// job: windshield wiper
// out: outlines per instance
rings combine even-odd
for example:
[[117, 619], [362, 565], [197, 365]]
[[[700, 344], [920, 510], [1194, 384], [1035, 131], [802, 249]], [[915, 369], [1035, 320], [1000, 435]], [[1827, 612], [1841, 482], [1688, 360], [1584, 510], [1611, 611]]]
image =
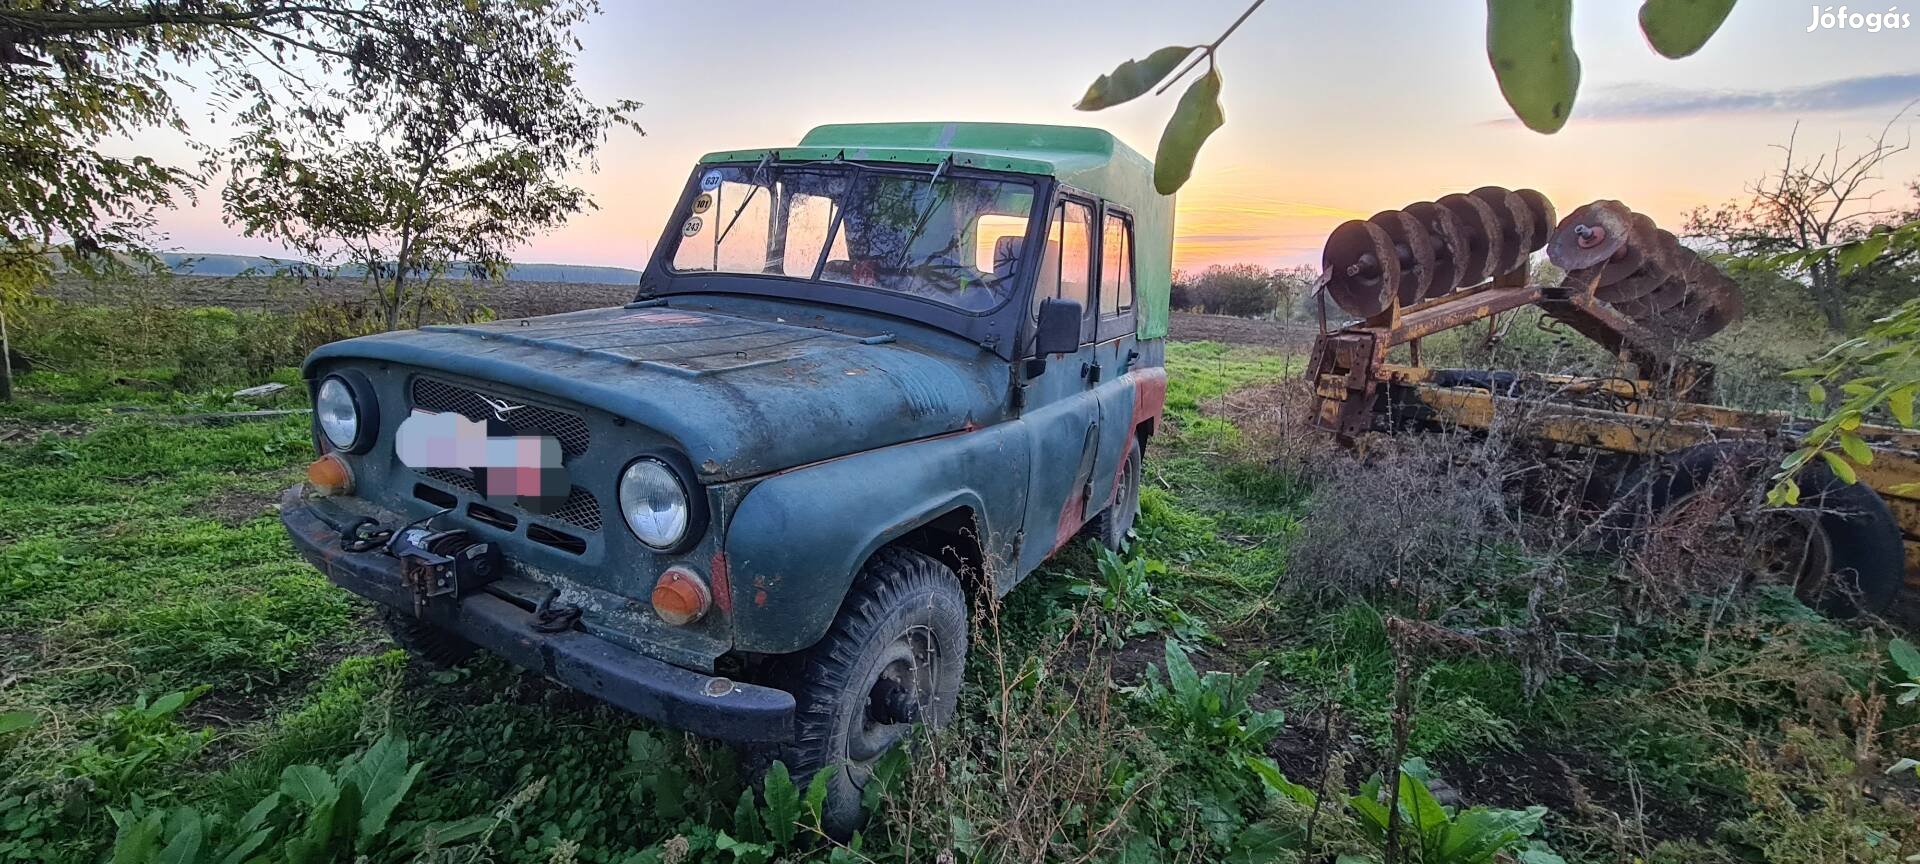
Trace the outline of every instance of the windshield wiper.
[[751, 187], [748, 193], [730, 219], [728, 223], [715, 240], [716, 247], [721, 244], [755, 196], [760, 188], [764, 174], [772, 159], [773, 153], [765, 154], [755, 168], [749, 182]]
[[912, 253], [913, 246], [927, 226], [934, 211], [943, 198], [936, 192], [936, 186], [944, 172], [952, 165], [953, 158], [950, 154], [938, 164], [928, 180], [929, 202], [916, 218], [916, 223], [912, 232], [907, 238], [901, 249], [900, 259], [896, 264], [896, 269], [903, 269]]

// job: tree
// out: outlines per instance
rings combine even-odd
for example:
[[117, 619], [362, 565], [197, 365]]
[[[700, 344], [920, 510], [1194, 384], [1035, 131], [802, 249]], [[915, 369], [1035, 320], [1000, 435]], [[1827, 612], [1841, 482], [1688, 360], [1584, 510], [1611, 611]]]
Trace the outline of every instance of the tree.
[[[248, 235], [274, 239], [318, 262], [355, 264], [375, 290], [388, 329], [416, 322], [436, 280], [458, 266], [487, 277], [502, 274], [509, 249], [592, 204], [583, 190], [566, 182], [566, 175], [587, 166], [610, 124], [631, 125], [626, 101], [603, 109], [578, 92], [569, 55], [573, 30], [591, 9], [584, 2], [545, 3], [524, 13], [496, 14], [457, 9], [446, 13], [441, 34], [407, 76], [368, 76], [315, 94], [321, 103], [291, 107], [261, 99], [243, 116], [251, 130], [214, 154], [208, 162], [232, 174], [223, 196], [226, 219]], [[371, 123], [341, 122], [356, 114]]]
[[1245, 317], [1265, 315], [1273, 311], [1277, 301], [1272, 274], [1263, 267], [1252, 264], [1212, 265], [1193, 281], [1188, 291], [1189, 302], [1207, 313]]
[[[1572, 0], [1487, 0], [1487, 58], [1503, 96], [1525, 126], [1547, 135], [1559, 130], [1571, 115], [1582, 71], [1572, 38]], [[1140, 59], [1130, 59], [1095, 80], [1074, 107], [1095, 112], [1149, 93], [1163, 94], [1204, 62], [1207, 68], [1181, 96], [1161, 137], [1154, 162], [1157, 191], [1170, 196], [1189, 179], [1200, 147], [1225, 121], [1216, 51], [1266, 0], [1256, 0], [1214, 41], [1203, 45], [1177, 45], [1161, 48]], [[1737, 0], [1644, 0], [1638, 11], [1640, 28], [1654, 51], [1671, 59], [1686, 57], [1702, 48], [1731, 12]]]
[[[17, 0], [0, 11], [0, 186], [0, 266], [31, 269], [43, 280], [56, 252], [81, 271], [153, 259], [145, 254], [153, 209], [199, 189], [205, 178], [190, 166], [165, 165], [147, 156], [111, 156], [102, 143], [158, 129], [189, 132], [174, 95], [204, 79], [217, 107], [250, 106], [239, 119], [275, 135], [297, 121], [318, 136], [338, 135], [360, 117], [409, 90], [435, 106], [459, 106], [534, 146], [578, 144], [580, 113], [532, 101], [529, 93], [571, 92], [572, 27], [598, 7], [590, 0], [172, 0]], [[597, 119], [623, 118], [632, 103], [618, 103]], [[592, 148], [574, 146], [575, 157], [586, 158]]]
[[1833, 333], [1845, 329], [1848, 300], [1881, 274], [1904, 263], [1911, 254], [1877, 255], [1864, 267], [1841, 268], [1836, 246], [1865, 238], [1875, 229], [1901, 218], [1900, 211], [1875, 206], [1881, 169], [1888, 159], [1907, 150], [1911, 142], [1888, 140], [1894, 123], [1907, 113], [1905, 108], [1861, 151], [1850, 155], [1842, 144], [1809, 160], [1796, 150], [1797, 132], [1778, 148], [1782, 154], [1780, 167], [1747, 186], [1748, 199], [1712, 208], [1698, 208], [1690, 214], [1683, 230], [1689, 236], [1704, 238], [1742, 258], [1756, 258], [1789, 265], [1784, 274], [1804, 281], [1811, 298]]

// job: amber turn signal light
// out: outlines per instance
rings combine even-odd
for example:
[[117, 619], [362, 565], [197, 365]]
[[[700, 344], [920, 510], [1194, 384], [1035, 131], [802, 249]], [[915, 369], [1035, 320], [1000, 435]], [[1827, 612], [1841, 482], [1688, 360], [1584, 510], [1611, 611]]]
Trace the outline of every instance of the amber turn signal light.
[[663, 572], [651, 594], [651, 603], [659, 618], [671, 625], [682, 626], [696, 621], [704, 615], [711, 603], [711, 594], [703, 579], [691, 569], [676, 565]]
[[312, 462], [307, 468], [308, 481], [316, 493], [327, 496], [349, 494], [353, 488], [353, 477], [349, 466], [337, 454], [329, 453]]

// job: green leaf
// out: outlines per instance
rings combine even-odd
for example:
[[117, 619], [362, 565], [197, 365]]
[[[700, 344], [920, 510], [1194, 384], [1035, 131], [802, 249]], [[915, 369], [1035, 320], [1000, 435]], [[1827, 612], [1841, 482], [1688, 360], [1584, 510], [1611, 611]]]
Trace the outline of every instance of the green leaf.
[[14, 710], [0, 713], [0, 735], [26, 730], [36, 727], [41, 719], [38, 713], [28, 710]]
[[1827, 392], [1824, 386], [1816, 382], [1816, 383], [1809, 384], [1807, 392], [1808, 399], [1810, 403], [1817, 405], [1823, 404], [1826, 400], [1827, 396]]
[[1717, 30], [1735, 5], [1735, 0], [1646, 0], [1639, 12], [1641, 28], [1652, 47], [1665, 57], [1676, 59], [1688, 56], [1699, 50]]
[[1916, 389], [1916, 385], [1908, 385], [1896, 389], [1889, 393], [1887, 400], [1887, 406], [1889, 411], [1900, 425], [1904, 427], [1912, 427], [1914, 423], [1913, 407]]
[[1173, 72], [1175, 68], [1195, 50], [1195, 46], [1169, 46], [1154, 51], [1143, 60], [1128, 59], [1108, 74], [1100, 75], [1074, 107], [1082, 111], [1096, 111], [1124, 103], [1147, 93]]
[[364, 813], [359, 826], [357, 848], [364, 852], [372, 849], [387, 825], [392, 813], [405, 797], [423, 766], [420, 762], [409, 766], [409, 746], [405, 738], [385, 734], [342, 774], [362, 790]]
[[1843, 245], [1835, 256], [1841, 276], [1847, 275], [1878, 258], [1888, 247], [1893, 236], [1888, 233], [1878, 233], [1853, 243]]
[[874, 765], [866, 785], [862, 789], [862, 805], [867, 813], [877, 812], [887, 796], [891, 795], [895, 785], [905, 773], [909, 758], [904, 747], [894, 747], [881, 757]]
[[761, 822], [754, 793], [750, 787], [742, 790], [734, 810], [732, 826], [734, 832], [743, 840], [754, 842], [760, 841], [764, 835], [764, 827]]
[[1821, 451], [1820, 455], [1834, 475], [1844, 483], [1849, 484], [1856, 483], [1857, 475], [1853, 466], [1839, 455], [1829, 451]]
[[1290, 781], [1272, 760], [1264, 757], [1247, 756], [1245, 762], [1263, 782], [1267, 786], [1285, 797], [1303, 806], [1312, 807], [1316, 804], [1316, 796], [1312, 790]]
[[1169, 639], [1164, 642], [1164, 655], [1170, 687], [1182, 701], [1186, 702], [1198, 696], [1202, 690], [1200, 679], [1182, 647], [1175, 640]]
[[160, 837], [165, 827], [165, 811], [156, 809], [148, 812], [144, 817], [130, 824], [123, 824], [116, 836], [110, 864], [147, 864], [158, 850]]
[[1866, 442], [1853, 432], [1845, 431], [1838, 436], [1841, 448], [1848, 458], [1857, 464], [1863, 466], [1872, 464], [1873, 452]]
[[337, 792], [330, 774], [323, 769], [312, 765], [292, 765], [283, 770], [279, 791], [310, 808], [316, 808], [335, 797]]
[[798, 791], [791, 781], [789, 770], [782, 762], [776, 760], [768, 771], [765, 783], [765, 794], [768, 811], [765, 827], [782, 846], [791, 842], [795, 834], [797, 820], [801, 813]]
[[1404, 772], [1400, 774], [1398, 804], [1404, 819], [1423, 836], [1437, 836], [1438, 832], [1446, 826], [1448, 818], [1441, 804], [1433, 796], [1423, 781], [1412, 775]]
[[815, 773], [809, 783], [803, 799], [803, 805], [815, 828], [823, 828], [822, 816], [824, 804], [831, 781], [839, 769], [839, 764], [831, 764]]
[[153, 864], [200, 864], [200, 857], [205, 838], [205, 826], [199, 813], [182, 808], [179, 827], [153, 860]]
[[1538, 133], [1558, 132], [1570, 116], [1580, 79], [1580, 64], [1571, 39], [1572, 0], [1487, 0], [1488, 13], [1487, 53], [1504, 97], [1522, 122]]
[[1889, 656], [1900, 669], [1907, 674], [1908, 678], [1915, 682], [1920, 682], [1920, 649], [1916, 649], [1913, 644], [1902, 638], [1895, 638], [1889, 644], [1888, 648]]
[[143, 710], [143, 715], [150, 719], [161, 719], [169, 717], [206, 692], [208, 688], [201, 687], [190, 690], [169, 693], [156, 700]]
[[1224, 111], [1219, 101], [1222, 83], [1218, 69], [1210, 65], [1206, 74], [1192, 83], [1181, 97], [1160, 139], [1154, 165], [1155, 187], [1160, 194], [1171, 195], [1184, 185], [1190, 177], [1200, 148], [1207, 138], [1225, 123]]

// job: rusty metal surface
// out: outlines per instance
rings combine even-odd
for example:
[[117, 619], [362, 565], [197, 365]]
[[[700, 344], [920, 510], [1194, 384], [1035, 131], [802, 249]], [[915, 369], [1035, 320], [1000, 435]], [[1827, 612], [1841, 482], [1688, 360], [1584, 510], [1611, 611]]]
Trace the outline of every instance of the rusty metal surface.
[[1447, 296], [1511, 272], [1526, 270], [1530, 255], [1548, 242], [1554, 210], [1549, 200], [1536, 191], [1487, 186], [1465, 194], [1448, 195], [1436, 202], [1418, 202], [1400, 210], [1383, 211], [1364, 221], [1352, 220], [1335, 229], [1323, 250], [1322, 267], [1329, 297], [1346, 313], [1366, 320], [1384, 315], [1389, 323], [1399, 311]]
[[1330, 236], [1323, 253], [1323, 270], [1327, 279], [1327, 294], [1342, 309], [1358, 317], [1370, 317], [1386, 309], [1394, 300], [1400, 276], [1398, 258], [1391, 239], [1383, 228], [1369, 221], [1352, 220], [1337, 227]]
[[1714, 335], [1740, 316], [1743, 307], [1737, 286], [1721, 271], [1648, 218], [1616, 201], [1602, 199], [1577, 208], [1561, 222], [1547, 248], [1550, 260], [1568, 272], [1562, 287], [1591, 293], [1634, 320], [1644, 330], [1658, 335], [1662, 341], [1696, 341]]

